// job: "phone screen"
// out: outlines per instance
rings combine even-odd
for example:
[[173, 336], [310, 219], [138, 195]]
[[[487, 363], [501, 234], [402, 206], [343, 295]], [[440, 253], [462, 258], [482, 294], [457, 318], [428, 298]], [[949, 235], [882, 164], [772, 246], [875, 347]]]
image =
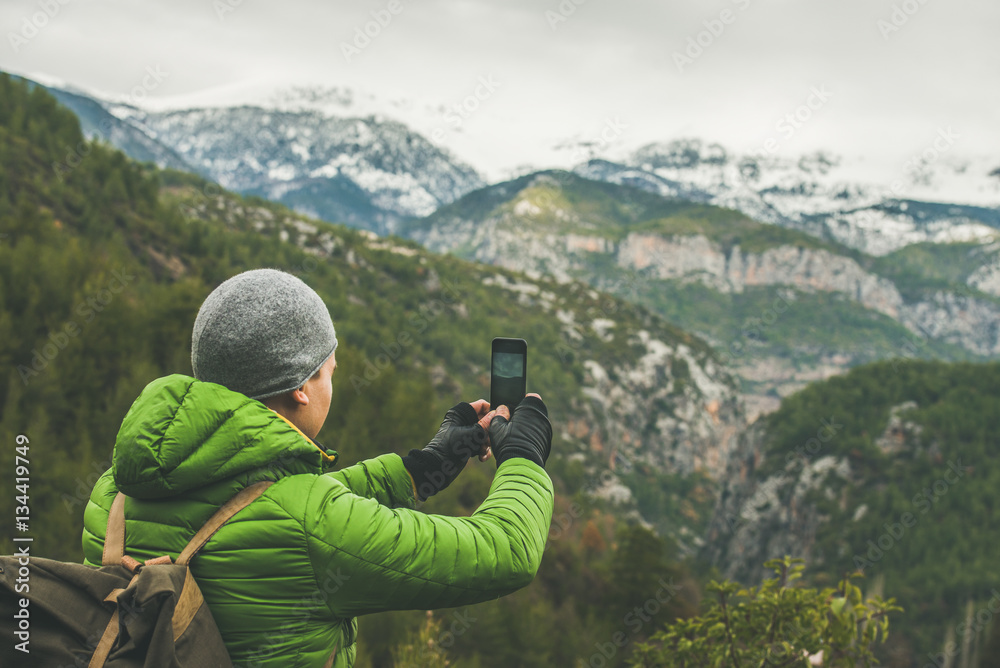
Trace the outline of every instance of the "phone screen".
[[492, 341], [491, 372], [491, 388], [490, 401], [491, 409], [495, 409], [501, 405], [506, 405], [512, 411], [524, 398], [526, 391], [526, 362], [527, 344], [523, 339], [497, 338]]

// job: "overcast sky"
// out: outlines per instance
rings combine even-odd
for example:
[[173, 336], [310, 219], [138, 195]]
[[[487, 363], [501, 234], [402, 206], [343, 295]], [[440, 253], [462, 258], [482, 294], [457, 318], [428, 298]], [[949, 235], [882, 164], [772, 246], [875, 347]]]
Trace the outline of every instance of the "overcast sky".
[[[454, 105], [475, 94], [481, 77], [496, 83], [457, 132], [441, 118], [446, 140], [464, 159], [491, 172], [552, 157], [551, 147], [566, 138], [597, 142], [605, 127], [615, 150], [689, 135], [720, 142], [737, 151], [756, 151], [771, 137], [781, 153], [796, 154], [819, 148], [896, 162], [932, 143], [938, 128], [951, 126], [961, 138], [955, 152], [1000, 155], [1000, 3], [995, 0], [715, 0], [708, 1], [598, 0], [364, 0], [348, 2], [293, 0], [148, 0], [142, 1], [4, 0], [0, 8], [5, 43], [0, 47], [0, 69], [26, 74], [44, 73], [88, 89], [125, 94], [142, 83], [149, 66], [165, 73], [149, 97], [175, 96], [226, 86], [308, 84], [357, 87], [384, 97], [413, 99], [431, 105]], [[780, 120], [811, 100], [815, 108], [791, 136], [777, 127]], [[355, 38], [374, 17], [391, 18], [367, 44]], [[345, 56], [345, 44], [358, 49]]]

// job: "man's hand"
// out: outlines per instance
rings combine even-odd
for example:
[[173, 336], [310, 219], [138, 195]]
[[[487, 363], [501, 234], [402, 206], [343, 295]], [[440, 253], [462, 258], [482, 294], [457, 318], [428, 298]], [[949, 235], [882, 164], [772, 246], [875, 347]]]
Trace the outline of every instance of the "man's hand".
[[488, 429], [494, 456], [498, 467], [506, 460], [517, 457], [524, 458], [534, 462], [544, 468], [551, 449], [552, 428], [548, 418], [547, 408], [538, 394], [528, 394], [516, 408], [512, 418], [508, 420], [505, 416], [492, 420]]
[[481, 462], [490, 457], [490, 440], [488, 430], [495, 415], [509, 417], [509, 412], [504, 406], [498, 411], [490, 411], [489, 403], [482, 399], [471, 404], [463, 402], [448, 411], [436, 436], [421, 450], [414, 449], [401, 459], [415, 482], [418, 500], [423, 501], [450, 485], [462, 470], [473, 454], [477, 454]]
[[486, 442], [481, 448], [479, 452], [479, 461], [485, 462], [491, 457], [491, 450], [489, 438], [489, 427], [493, 418], [499, 415], [506, 419], [510, 419], [510, 412], [508, 407], [502, 405], [496, 410], [491, 411], [489, 402], [483, 399], [471, 403], [480, 418], [477, 424], [483, 428], [487, 435]]

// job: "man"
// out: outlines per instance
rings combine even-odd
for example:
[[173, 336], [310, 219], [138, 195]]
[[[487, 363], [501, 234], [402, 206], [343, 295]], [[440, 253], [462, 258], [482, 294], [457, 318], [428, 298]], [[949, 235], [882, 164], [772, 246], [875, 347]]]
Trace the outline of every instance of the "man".
[[[330, 474], [322, 472], [336, 456], [313, 442], [329, 412], [337, 339], [329, 313], [319, 296], [300, 279], [280, 271], [262, 268], [229, 278], [206, 298], [195, 321], [192, 342], [193, 377], [176, 374], [152, 381], [126, 414], [115, 443], [112, 468], [97, 481], [85, 512], [83, 542], [86, 563], [100, 565], [110, 505], [119, 490], [125, 494], [126, 554], [141, 561], [168, 553], [173, 559], [216, 509], [243, 488], [265, 479], [277, 482], [219, 531], [190, 564], [236, 666], [351, 667], [356, 653], [357, 615], [393, 609], [427, 609], [465, 605], [497, 598], [529, 584], [539, 566], [552, 514], [554, 488], [544, 469], [553, 432], [541, 397], [530, 395], [511, 414], [504, 408], [488, 412], [487, 402], [462, 403], [449, 410], [436, 437], [422, 450], [384, 455]], [[455, 518], [427, 515], [413, 510], [415, 504], [449, 485], [474, 453], [484, 460], [492, 453], [498, 469], [488, 497], [471, 517]]]

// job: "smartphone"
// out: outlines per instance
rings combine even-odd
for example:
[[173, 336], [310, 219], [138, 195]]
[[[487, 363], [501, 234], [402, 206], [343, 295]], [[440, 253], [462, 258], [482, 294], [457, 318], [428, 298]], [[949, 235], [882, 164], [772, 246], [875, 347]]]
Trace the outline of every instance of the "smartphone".
[[491, 367], [490, 406], [492, 410], [504, 404], [512, 411], [522, 401], [526, 393], [527, 344], [524, 339], [499, 337], [493, 339], [491, 349]]

